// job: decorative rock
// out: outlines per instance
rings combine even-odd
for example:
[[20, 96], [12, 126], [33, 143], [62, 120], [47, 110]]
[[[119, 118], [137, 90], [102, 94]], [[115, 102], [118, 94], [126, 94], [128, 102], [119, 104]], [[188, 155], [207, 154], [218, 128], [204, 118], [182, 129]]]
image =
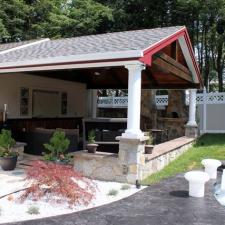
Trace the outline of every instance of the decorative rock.
[[185, 179], [189, 181], [189, 196], [194, 197], [204, 197], [205, 188], [205, 184], [209, 179], [209, 175], [207, 173], [200, 171], [190, 171], [185, 174]]
[[217, 168], [222, 165], [221, 161], [213, 159], [205, 159], [201, 162], [203, 166], [204, 164], [205, 170], [205, 172], [209, 175], [210, 179], [216, 179], [217, 177]]

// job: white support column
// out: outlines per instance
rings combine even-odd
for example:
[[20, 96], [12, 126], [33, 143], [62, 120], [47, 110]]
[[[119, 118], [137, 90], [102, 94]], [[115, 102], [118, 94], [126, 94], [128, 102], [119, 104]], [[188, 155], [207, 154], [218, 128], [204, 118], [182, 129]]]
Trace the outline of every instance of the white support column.
[[197, 126], [196, 119], [196, 89], [190, 89], [189, 92], [189, 120], [187, 124], [187, 126]]
[[94, 89], [92, 91], [92, 118], [96, 118], [97, 116], [97, 91], [98, 90]]
[[127, 124], [127, 130], [122, 135], [122, 137], [129, 138], [139, 138], [144, 136], [141, 130], [140, 129], [140, 117], [141, 97], [141, 74], [143, 69], [145, 68], [143, 64], [139, 63], [135, 64], [127, 65], [126, 67], [128, 70], [128, 103]]

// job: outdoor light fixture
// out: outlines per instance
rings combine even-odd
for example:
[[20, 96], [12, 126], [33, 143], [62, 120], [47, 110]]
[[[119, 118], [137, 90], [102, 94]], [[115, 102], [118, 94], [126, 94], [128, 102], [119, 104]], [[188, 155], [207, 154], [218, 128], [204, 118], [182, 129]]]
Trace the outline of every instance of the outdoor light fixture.
[[141, 185], [139, 180], [136, 180], [136, 188], [139, 189], [141, 188]]

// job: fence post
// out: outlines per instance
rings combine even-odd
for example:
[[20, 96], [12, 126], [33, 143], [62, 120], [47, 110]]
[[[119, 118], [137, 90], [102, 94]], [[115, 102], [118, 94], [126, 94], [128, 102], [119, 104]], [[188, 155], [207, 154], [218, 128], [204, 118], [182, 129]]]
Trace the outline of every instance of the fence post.
[[115, 108], [115, 104], [116, 106], [115, 102], [115, 98], [116, 97], [112, 96], [112, 108]]
[[207, 103], [207, 94], [206, 89], [204, 86], [203, 93], [203, 133], [206, 133], [206, 129], [207, 115], [206, 105]]

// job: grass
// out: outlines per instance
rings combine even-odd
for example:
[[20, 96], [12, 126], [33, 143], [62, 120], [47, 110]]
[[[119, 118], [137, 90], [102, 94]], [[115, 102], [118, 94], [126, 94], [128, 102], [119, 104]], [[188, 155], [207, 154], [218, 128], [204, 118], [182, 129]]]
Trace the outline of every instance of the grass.
[[162, 170], [156, 173], [151, 175], [144, 180], [143, 184], [147, 185], [159, 182], [160, 181], [165, 178], [167, 178], [175, 175], [179, 173], [184, 173], [184, 172], [196, 169], [202, 168], [201, 161], [202, 159], [209, 158], [217, 159], [221, 160], [225, 160], [225, 135], [223, 134], [207, 134], [200, 137], [193, 146], [193, 147], [172, 162]]
[[108, 192], [109, 197], [110, 196], [116, 196], [118, 194], [118, 190], [112, 189]]
[[129, 190], [131, 188], [130, 185], [126, 184], [125, 184], [121, 186], [121, 190]]
[[36, 215], [40, 214], [39, 207], [35, 206], [30, 206], [27, 211], [28, 214], [32, 215]]

